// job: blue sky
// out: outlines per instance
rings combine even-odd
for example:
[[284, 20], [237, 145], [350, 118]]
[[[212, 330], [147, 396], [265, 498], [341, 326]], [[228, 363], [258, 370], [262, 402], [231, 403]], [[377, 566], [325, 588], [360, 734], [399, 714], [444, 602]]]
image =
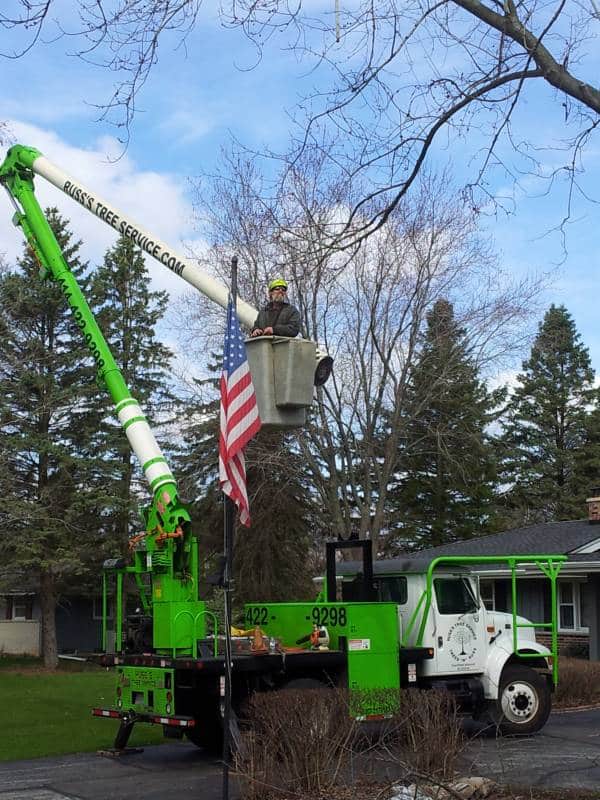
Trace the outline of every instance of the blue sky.
[[[281, 47], [283, 40], [269, 42], [261, 59], [238, 30], [222, 30], [206, 5], [201, 12], [201, 22], [183, 48], [175, 48], [175, 40], [165, 42], [157, 64], [140, 96], [129, 147], [119, 161], [110, 161], [119, 151], [114, 127], [97, 121], [98, 111], [91, 105], [109, 98], [116, 78], [104, 70], [65, 56], [65, 40], [40, 44], [22, 60], [1, 60], [1, 119], [7, 119], [16, 141], [36, 147], [55, 163], [186, 254], [203, 247], [194, 227], [189, 178], [212, 169], [218, 161], [220, 148], [227, 145], [231, 134], [248, 147], [285, 150], [292, 127], [290, 116], [298, 99], [320, 79], [294, 53]], [[514, 215], [484, 218], [482, 225], [493, 235], [504, 268], [516, 274], [543, 273], [550, 277], [541, 305], [564, 304], [573, 315], [596, 368], [600, 372], [600, 333], [596, 318], [600, 233], [600, 208], [587, 201], [577, 200], [564, 254], [560, 234], [548, 232], [564, 215], [564, 192], [556, 191], [549, 197], [535, 197], [538, 187], [524, 180], [529, 196], [519, 192]], [[43, 204], [54, 203], [71, 219], [74, 231], [85, 241], [85, 256], [97, 261], [114, 238], [112, 231], [52, 187], [39, 184], [38, 193]], [[560, 136], [562, 108], [548, 88], [532, 93], [520, 113], [524, 131], [542, 132], [543, 142], [550, 143]], [[0, 250], [11, 260], [21, 249], [21, 236], [10, 224], [11, 210], [7, 200], [0, 200]], [[461, 148], [439, 153], [441, 161], [449, 160], [458, 179], [468, 167], [469, 149], [478, 145], [474, 140]], [[188, 287], [158, 265], [150, 266], [157, 285], [177, 295]], [[592, 147], [585, 158], [585, 182], [592, 192], [599, 183], [600, 153]], [[503, 192], [502, 178], [494, 178], [493, 191]], [[5, 50], [10, 34], [3, 32]]]

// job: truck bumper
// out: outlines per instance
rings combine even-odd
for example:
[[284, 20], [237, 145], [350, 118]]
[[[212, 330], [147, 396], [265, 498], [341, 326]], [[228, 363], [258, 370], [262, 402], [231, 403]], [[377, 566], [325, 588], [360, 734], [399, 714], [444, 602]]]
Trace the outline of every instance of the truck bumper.
[[152, 724], [158, 724], [182, 728], [189, 728], [194, 727], [196, 721], [192, 717], [180, 715], [161, 715], [149, 713], [139, 713], [133, 710], [125, 711], [112, 709], [92, 708], [92, 715], [98, 717], [118, 719], [125, 724], [133, 724], [137, 722], [144, 722]]
[[444, 691], [453, 696], [460, 711], [472, 713], [475, 712], [482, 707], [485, 701], [484, 690], [481, 680], [477, 677], [471, 677], [466, 676], [462, 677], [437, 679], [430, 680], [427, 685], [428, 688]]

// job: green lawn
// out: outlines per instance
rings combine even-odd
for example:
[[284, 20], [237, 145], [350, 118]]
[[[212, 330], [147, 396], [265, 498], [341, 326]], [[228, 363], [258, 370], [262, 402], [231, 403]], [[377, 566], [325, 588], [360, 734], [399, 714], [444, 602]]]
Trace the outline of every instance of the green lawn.
[[[91, 707], [109, 705], [113, 696], [114, 672], [86, 665], [67, 664], [57, 672], [46, 672], [37, 665], [35, 660], [12, 659], [0, 657], [0, 702], [2, 725], [2, 747], [0, 751], [0, 761], [23, 759], [77, 752], [87, 752], [111, 746], [118, 726], [118, 721], [91, 717]], [[130, 741], [132, 745], [155, 744], [163, 742], [162, 727], [140, 724], [134, 728]]]

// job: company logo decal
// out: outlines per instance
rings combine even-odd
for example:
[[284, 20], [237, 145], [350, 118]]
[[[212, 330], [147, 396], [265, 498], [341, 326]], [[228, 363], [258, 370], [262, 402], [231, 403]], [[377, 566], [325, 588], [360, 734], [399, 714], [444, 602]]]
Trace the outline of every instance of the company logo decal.
[[458, 621], [448, 630], [447, 641], [451, 657], [457, 662], [463, 664], [472, 660], [477, 652], [477, 635], [476, 631], [469, 623], [462, 621]]

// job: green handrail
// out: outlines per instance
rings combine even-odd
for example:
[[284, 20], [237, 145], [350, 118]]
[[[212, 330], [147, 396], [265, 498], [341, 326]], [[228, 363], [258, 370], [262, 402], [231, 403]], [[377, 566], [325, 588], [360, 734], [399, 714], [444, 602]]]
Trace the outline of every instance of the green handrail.
[[[433, 559], [428, 568], [426, 588], [413, 615], [414, 618], [424, 599], [424, 606], [416, 644], [422, 646], [424, 633], [432, 602], [433, 588], [433, 573], [440, 564], [463, 566], [471, 564], [507, 564], [511, 570], [511, 586], [513, 629], [513, 652], [518, 656], [524, 658], [540, 657], [538, 653], [520, 653], [517, 644], [517, 629], [523, 627], [551, 627], [551, 648], [553, 681], [556, 686], [558, 678], [558, 642], [556, 592], [556, 581], [563, 563], [568, 560], [566, 555], [530, 555], [513, 556], [441, 556]], [[550, 623], [518, 623], [517, 618], [517, 610], [516, 567], [525, 564], [534, 564], [551, 582], [551, 614], [552, 618]], [[409, 631], [414, 625], [415, 619], [411, 618], [409, 625]]]
[[[192, 622], [190, 651], [193, 658], [197, 658], [198, 640], [198, 636], [197, 629], [198, 623], [204, 616], [208, 616], [212, 618], [214, 629], [213, 655], [216, 657], [218, 653], [218, 642], [217, 638], [218, 626], [218, 621], [215, 613], [205, 609], [193, 615], [192, 612], [186, 609], [181, 609], [175, 616], [173, 622], [174, 627], [178, 619], [183, 616], [189, 616]], [[172, 648], [172, 657], [176, 658], [178, 648], [175, 644]]]

